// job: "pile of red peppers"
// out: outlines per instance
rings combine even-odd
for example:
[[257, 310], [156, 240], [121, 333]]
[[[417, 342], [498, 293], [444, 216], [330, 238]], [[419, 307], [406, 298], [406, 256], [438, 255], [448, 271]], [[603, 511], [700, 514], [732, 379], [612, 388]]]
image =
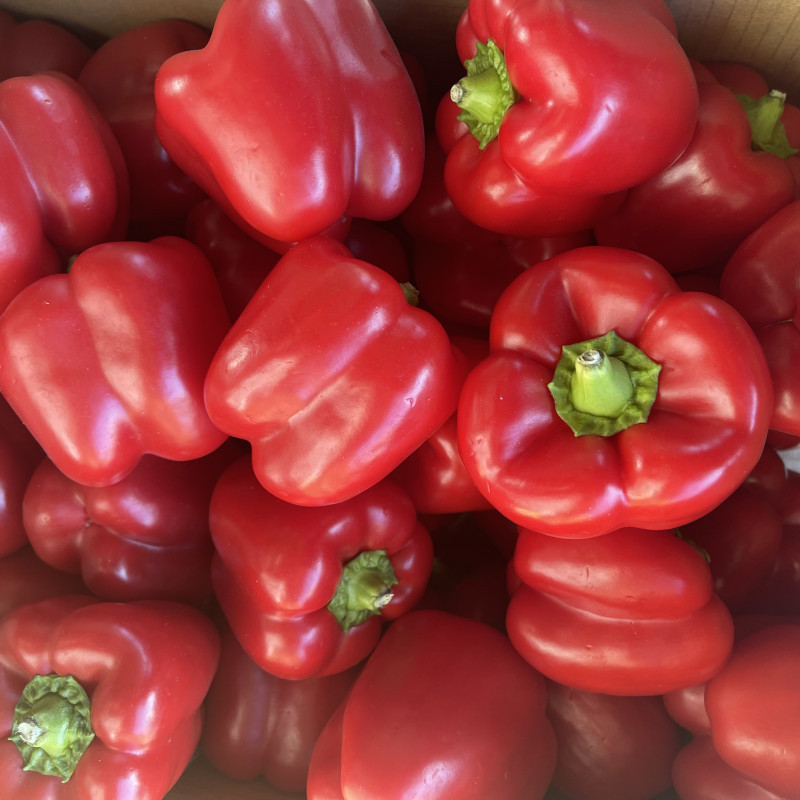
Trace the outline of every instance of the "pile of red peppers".
[[800, 110], [747, 63], [699, 62], [685, 52], [663, 0], [469, 0], [453, 33], [454, 75], [428, 75], [414, 55], [400, 50], [369, 0], [224, 0], [211, 30], [175, 18], [155, 21], [91, 44], [56, 23], [0, 16], [0, 753], [0, 783], [7, 800], [158, 800], [181, 797], [182, 778], [202, 765], [269, 798], [330, 800], [800, 800], [800, 473], [791, 468], [800, 437]]

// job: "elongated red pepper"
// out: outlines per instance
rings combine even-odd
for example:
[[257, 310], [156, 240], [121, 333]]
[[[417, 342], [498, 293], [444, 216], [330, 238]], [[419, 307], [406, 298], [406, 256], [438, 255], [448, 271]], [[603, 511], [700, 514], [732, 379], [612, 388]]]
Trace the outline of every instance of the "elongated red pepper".
[[352, 257], [346, 246], [326, 237], [315, 237], [295, 245], [270, 272], [217, 351], [208, 370], [205, 387], [206, 408], [214, 424], [231, 435], [252, 442], [254, 472], [267, 490], [293, 504], [312, 505], [341, 502], [377, 483], [435, 432], [455, 410], [465, 370], [464, 358], [454, 347], [440, 323], [432, 315], [410, 305], [397, 281], [380, 268]]
[[268, 236], [290, 243], [322, 232], [344, 215], [386, 220], [398, 215], [412, 199], [420, 183], [424, 151], [422, 115], [415, 89], [395, 45], [373, 4], [350, 0], [226, 0], [217, 16], [209, 44], [201, 50], [177, 54], [164, 63], [156, 79], [157, 131], [169, 155], [219, 203]]
[[210, 420], [203, 404], [203, 384], [209, 363], [230, 324], [212, 269], [199, 249], [179, 237], [163, 237], [148, 243], [130, 241], [105, 243], [84, 251], [74, 262], [69, 274], [47, 276], [28, 287], [3, 314], [0, 324], [0, 390], [57, 467], [75, 482], [92, 486], [111, 485], [128, 475], [146, 452], [173, 460], [190, 460], [211, 453], [227, 438]]
[[660, 172], [679, 156], [691, 139], [697, 116], [697, 89], [691, 66], [675, 35], [675, 25], [665, 5], [634, 0], [615, 0], [611, 3], [516, 0], [471, 0], [456, 29], [456, 46], [468, 74], [451, 89], [450, 98], [462, 111], [460, 133], [454, 132], [451, 120], [439, 138], [448, 154], [444, 179], [454, 203], [466, 217], [485, 228], [508, 233], [545, 236], [585, 229], [618, 206], [622, 192]]
[[212, 573], [214, 589], [225, 617], [247, 653], [263, 669], [281, 678], [300, 679], [340, 672], [358, 663], [372, 650], [380, 637], [383, 619], [396, 619], [414, 607], [424, 592], [433, 562], [433, 547], [427, 530], [418, 522], [412, 500], [396, 485], [386, 480], [344, 502], [320, 507], [305, 507], [287, 503], [261, 488], [245, 455], [221, 475], [212, 496], [209, 521], [216, 552]]
[[172, 602], [102, 603], [87, 597], [61, 596], [20, 607], [0, 621], [0, 704], [2, 708], [2, 739], [0, 743], [0, 773], [6, 795], [34, 800], [88, 800], [99, 797], [135, 797], [139, 800], [161, 800], [188, 764], [200, 739], [203, 702], [218, 663], [220, 643], [217, 629], [207, 616], [188, 606]]
[[522, 526], [554, 535], [589, 537], [627, 526], [654, 529], [669, 529], [704, 515], [732, 493], [756, 465], [763, 449], [772, 409], [772, 389], [764, 354], [750, 326], [727, 302], [700, 292], [681, 292], [665, 268], [643, 255], [615, 248], [589, 247], [570, 250], [528, 269], [507, 288], [495, 307], [490, 330], [491, 355], [471, 371], [462, 390], [458, 407], [459, 450], [479, 490], [505, 515]]
[[55, 568], [81, 575], [91, 592], [102, 599], [120, 601], [155, 599], [178, 600], [199, 605], [212, 595], [210, 568], [213, 549], [207, 517], [212, 490], [220, 473], [242, 452], [231, 443], [204, 457], [187, 461], [171, 461], [145, 454], [131, 473], [120, 481], [108, 487], [87, 487], [68, 478], [47, 458], [37, 467], [26, 488], [23, 505], [23, 519], [28, 538], [39, 557]]
[[127, 226], [129, 202], [128, 174], [120, 148], [108, 124], [80, 85], [66, 75], [55, 73], [41, 73], [34, 75], [9, 78], [0, 83], [0, 165], [5, 185], [0, 200], [0, 220], [4, 232], [0, 246], [0, 312], [20, 290], [38, 278], [63, 270], [68, 258], [93, 245], [123, 237]]

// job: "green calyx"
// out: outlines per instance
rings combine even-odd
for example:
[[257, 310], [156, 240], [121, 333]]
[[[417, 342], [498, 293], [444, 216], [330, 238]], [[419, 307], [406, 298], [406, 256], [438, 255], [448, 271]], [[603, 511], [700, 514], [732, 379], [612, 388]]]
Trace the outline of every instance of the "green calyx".
[[420, 303], [420, 291], [410, 282], [404, 282], [400, 284], [406, 299], [409, 304], [415, 307], [418, 307]]
[[634, 345], [620, 338], [613, 330], [603, 336], [583, 342], [562, 347], [562, 354], [548, 387], [554, 400], [556, 412], [570, 427], [576, 436], [588, 435], [611, 436], [633, 425], [646, 422], [657, 393], [660, 366]]
[[751, 149], [768, 152], [783, 158], [788, 158], [800, 152], [789, 144], [784, 126], [781, 120], [787, 94], [774, 90], [759, 98], [753, 98], [746, 95], [736, 95], [745, 111], [751, 126]]
[[80, 759], [95, 736], [90, 722], [90, 701], [83, 687], [71, 676], [49, 675], [36, 675], [25, 687], [15, 709], [10, 740], [16, 745], [22, 757], [23, 769], [61, 778], [62, 782], [68, 782]]
[[511, 84], [508, 74], [504, 56], [495, 43], [491, 40], [484, 44], [479, 41], [476, 45], [476, 55], [464, 63], [468, 74], [450, 89], [450, 99], [463, 110], [458, 119], [466, 124], [473, 136], [478, 140], [480, 149], [484, 149], [498, 134], [502, 119], [507, 110], [518, 100], [518, 94]]
[[345, 633], [374, 615], [380, 614], [383, 607], [390, 602], [393, 597], [391, 587], [399, 583], [385, 550], [363, 551], [343, 567], [342, 575], [334, 595], [327, 607], [335, 617]]

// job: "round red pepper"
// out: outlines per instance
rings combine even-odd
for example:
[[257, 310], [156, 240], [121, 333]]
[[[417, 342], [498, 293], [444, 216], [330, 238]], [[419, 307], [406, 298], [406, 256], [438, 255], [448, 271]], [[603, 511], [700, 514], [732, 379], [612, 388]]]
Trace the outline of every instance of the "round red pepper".
[[[590, 537], [626, 526], [654, 529], [674, 528], [709, 512], [740, 485], [757, 463], [763, 449], [772, 410], [772, 387], [763, 353], [750, 326], [730, 305], [709, 294], [680, 291], [668, 271], [644, 255], [614, 248], [586, 247], [567, 251], [528, 269], [506, 289], [495, 308], [490, 331], [491, 355], [471, 370], [464, 384], [458, 406], [459, 450], [478, 489], [505, 516], [524, 527], [559, 536]], [[600, 392], [575, 396], [570, 379], [570, 364], [585, 360], [584, 354], [610, 353], [599, 373], [586, 364], [583, 373], [609, 375], [611, 407], [602, 406], [610, 396]]]

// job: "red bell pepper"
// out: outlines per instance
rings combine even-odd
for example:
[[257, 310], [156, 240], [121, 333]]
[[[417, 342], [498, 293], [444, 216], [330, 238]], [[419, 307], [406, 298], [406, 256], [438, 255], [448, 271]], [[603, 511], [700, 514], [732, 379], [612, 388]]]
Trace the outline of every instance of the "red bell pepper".
[[60, 271], [69, 257], [95, 244], [121, 238], [127, 226], [129, 197], [127, 169], [119, 146], [108, 124], [78, 83], [64, 74], [41, 73], [35, 75], [9, 78], [0, 83], [0, 163], [4, 184], [0, 205], [0, 220], [4, 232], [0, 246], [0, 312], [20, 290], [38, 278]]
[[511, 642], [527, 661], [547, 677], [583, 691], [632, 696], [661, 694], [705, 681], [719, 671], [733, 647], [733, 623], [728, 609], [713, 592], [712, 577], [707, 562], [695, 548], [668, 531], [649, 531], [627, 528], [584, 540], [553, 537], [521, 529], [514, 557], [514, 571], [522, 582], [512, 593], [506, 623]]
[[[762, 97], [769, 94], [770, 86], [761, 73], [751, 65], [735, 61], [707, 61], [702, 64], [709, 70], [715, 79], [742, 97], [742, 101], [750, 107]], [[784, 101], [783, 110], [775, 130], [779, 138], [797, 152], [787, 157], [786, 162], [795, 177], [795, 197], [800, 200], [800, 159], [798, 155], [800, 144], [800, 107]]]
[[672, 763], [681, 743], [678, 726], [667, 713], [660, 697], [627, 697], [584, 692], [547, 680], [547, 715], [555, 731], [558, 755], [552, 786], [572, 800], [643, 800], [654, 797], [671, 787]]
[[665, 693], [662, 697], [665, 707], [670, 715], [682, 728], [696, 736], [702, 736], [710, 734], [710, 723], [705, 706], [705, 692], [706, 682]]
[[795, 436], [800, 435], [800, 378], [794, 364], [800, 356], [800, 307], [797, 300], [800, 287], [800, 270], [795, 255], [800, 242], [800, 199], [787, 205], [768, 218], [742, 241], [725, 265], [720, 281], [720, 295], [741, 313], [754, 329], [765, 354], [773, 381], [775, 396], [771, 428]]
[[208, 46], [201, 50], [176, 54], [163, 63], [156, 80], [157, 132], [170, 156], [218, 202], [266, 235], [290, 243], [321, 232], [344, 215], [386, 220], [397, 216], [413, 198], [421, 178], [424, 150], [422, 113], [416, 91], [394, 43], [373, 4], [351, 0], [256, 0], [226, 0], [217, 16]]
[[300, 679], [340, 672], [361, 661], [376, 645], [385, 619], [394, 620], [414, 607], [424, 592], [433, 562], [433, 547], [427, 530], [418, 522], [412, 502], [398, 486], [386, 480], [343, 502], [321, 507], [304, 507], [288, 503], [263, 490], [253, 472], [247, 455], [228, 468], [219, 479], [210, 502], [210, 528], [216, 550], [212, 575], [215, 592], [227, 621], [249, 656], [263, 669], [281, 678]]
[[399, 217], [401, 224], [413, 242], [419, 241], [454, 244], [491, 244], [498, 241], [502, 236], [479, 226], [469, 220], [456, 208], [447, 192], [444, 182], [444, 166], [446, 162], [446, 155], [436, 136], [432, 134], [426, 140], [424, 167], [420, 187], [416, 195]]
[[29, 542], [24, 528], [22, 511], [24, 494], [29, 480], [40, 461], [45, 457], [41, 448], [10, 407], [4, 397], [0, 396], [0, 558], [14, 552]]
[[0, 318], [0, 390], [57, 467], [74, 481], [89, 486], [110, 485], [129, 475], [145, 452], [172, 460], [190, 460], [212, 452], [228, 437], [211, 423], [203, 403], [203, 384], [210, 359], [231, 326], [214, 275], [201, 250], [179, 237], [165, 237], [149, 242], [113, 242], [95, 246], [78, 255], [69, 274], [47, 276], [26, 288]]
[[714, 590], [732, 611], [737, 612], [751, 604], [761, 585], [772, 571], [780, 551], [783, 534], [783, 525], [778, 498], [772, 497], [755, 483], [746, 482], [718, 506], [703, 517], [681, 527], [681, 535], [708, 554], [710, 568], [714, 581]]
[[45, 600], [18, 608], [0, 622], [0, 703], [3, 729], [0, 744], [0, 775], [7, 796], [44, 800], [88, 800], [101, 797], [161, 800], [190, 761], [200, 738], [203, 702], [219, 660], [219, 632], [207, 616], [188, 606], [171, 602], [103, 603], [86, 597], [68, 596]]
[[499, 297], [511, 282], [530, 266], [567, 250], [592, 243], [590, 235], [584, 231], [557, 237], [502, 237], [498, 242], [479, 245], [416, 241], [412, 253], [414, 284], [420, 293], [420, 303], [446, 325], [454, 323], [472, 328], [482, 333], [488, 332], [492, 313]]
[[254, 238], [228, 216], [222, 210], [212, 199], [206, 198], [191, 209], [186, 216], [185, 236], [202, 250], [214, 269], [228, 312], [232, 320], [236, 319], [252, 297], [266, 276], [280, 258], [280, 254]]
[[47, 458], [37, 467], [25, 491], [23, 506], [24, 526], [31, 544], [40, 558], [57, 569], [81, 575], [88, 589], [99, 598], [116, 601], [160, 599], [202, 604], [212, 594], [210, 569], [213, 550], [208, 521], [211, 493], [222, 470], [242, 453], [231, 443], [204, 457], [177, 463], [146, 454], [128, 476], [108, 487], [87, 487], [68, 478]]
[[402, 284], [411, 281], [411, 271], [403, 237], [404, 232], [398, 221], [378, 222], [362, 218], [352, 218], [349, 229], [342, 241], [355, 257], [379, 267], [391, 275], [394, 279]]
[[322, 729], [343, 700], [360, 670], [359, 666], [330, 676], [293, 680], [283, 679], [264, 671], [250, 659], [230, 630], [223, 630], [221, 660], [206, 700], [201, 749], [204, 756], [223, 774], [235, 780], [252, 780], [262, 775], [273, 786], [284, 791], [301, 792], [305, 789], [311, 754]]
[[204, 195], [197, 185], [169, 158], [155, 132], [155, 108], [154, 85], [157, 72], [162, 63], [175, 53], [202, 48], [208, 42], [209, 34], [205, 28], [187, 21], [176, 19], [165, 19], [124, 30], [106, 40], [87, 61], [77, 78], [108, 121], [122, 149], [130, 177], [130, 218], [136, 234], [145, 229], [148, 238], [170, 233], [181, 233], [184, 216]]
[[749, 325], [730, 305], [711, 295], [680, 291], [668, 271], [646, 256], [616, 248], [590, 247], [572, 249], [528, 269], [506, 289], [495, 308], [490, 331], [491, 355], [471, 371], [463, 385], [458, 408], [459, 450], [479, 490], [505, 516], [524, 527], [559, 536], [589, 537], [627, 526], [652, 529], [671, 529], [708, 513], [740, 485], [761, 456], [772, 410], [772, 386], [762, 350]]
[[455, 132], [453, 121], [437, 120], [439, 137], [446, 152], [445, 183], [456, 207], [475, 223], [492, 230], [521, 235], [552, 235], [585, 229], [615, 208], [622, 198], [619, 193], [652, 177], [674, 161], [690, 142], [697, 117], [697, 89], [691, 65], [675, 35], [675, 25], [665, 4], [636, 0], [548, 2], [535, 0], [471, 0], [456, 29], [456, 47], [468, 73], [451, 90], [449, 100], [460, 109], [461, 131]]
[[699, 83], [700, 106], [696, 131], [685, 151], [661, 172], [640, 183], [629, 192], [618, 211], [595, 224], [594, 231], [598, 242], [603, 245], [628, 248], [651, 256], [672, 272], [700, 269], [718, 274], [742, 240], [777, 211], [794, 200], [796, 188], [794, 175], [787, 161], [791, 151], [758, 149], [758, 143], [770, 140], [783, 107], [783, 99], [768, 94], [749, 117], [737, 96], [721, 83]]
[[505, 633], [505, 619], [509, 597], [507, 585], [508, 559], [505, 553], [484, 529], [474, 514], [458, 514], [449, 523], [431, 531], [434, 548], [434, 565], [420, 608], [436, 609], [483, 622]]
[[45, 19], [16, 20], [6, 11], [0, 10], [0, 80], [43, 72], [56, 71], [75, 79], [93, 51], [83, 40], [63, 26]]
[[0, 619], [16, 608], [46, 598], [74, 594], [90, 594], [81, 577], [55, 569], [40, 559], [30, 546], [24, 546], [10, 555], [0, 558]]
[[[458, 450], [457, 431], [457, 414], [453, 413], [439, 428], [393, 470], [389, 477], [408, 492], [418, 512], [422, 514], [456, 514], [468, 511], [490, 508], [490, 504], [477, 489], [465, 467]], [[468, 364], [475, 365], [488, 354], [488, 342], [482, 339], [460, 336], [451, 338], [465, 356]]]
[[461, 353], [457, 353], [437, 319], [408, 303], [400, 285], [381, 269], [352, 257], [345, 246], [331, 239], [316, 236], [294, 246], [270, 272], [217, 351], [208, 370], [205, 389], [206, 407], [213, 422], [228, 434], [252, 442], [254, 471], [264, 487], [284, 500], [301, 505], [319, 505], [347, 500], [385, 477], [454, 413], [465, 369]]
[[556, 756], [553, 730], [545, 714], [546, 694], [543, 678], [520, 659], [503, 634], [483, 623], [432, 610], [418, 610], [393, 623], [359, 674], [346, 700], [324, 729], [312, 756], [307, 787], [308, 800], [347, 800], [361, 796], [391, 800], [428, 797], [451, 800], [536, 800], [543, 797], [553, 774]]
[[718, 800], [723, 797], [727, 800], [797, 800], [797, 792], [789, 795], [775, 793], [752, 781], [748, 777], [725, 762], [716, 751], [710, 736], [698, 736], [687, 743], [678, 753], [673, 764], [672, 776], [674, 788], [681, 800]]
[[729, 661], [719, 673], [709, 681], [705, 693], [705, 703], [710, 721], [712, 739], [715, 750], [726, 763], [763, 787], [781, 796], [800, 797], [800, 729], [797, 724], [800, 714], [800, 688], [797, 677], [800, 666], [800, 624], [771, 624], [739, 639]]

